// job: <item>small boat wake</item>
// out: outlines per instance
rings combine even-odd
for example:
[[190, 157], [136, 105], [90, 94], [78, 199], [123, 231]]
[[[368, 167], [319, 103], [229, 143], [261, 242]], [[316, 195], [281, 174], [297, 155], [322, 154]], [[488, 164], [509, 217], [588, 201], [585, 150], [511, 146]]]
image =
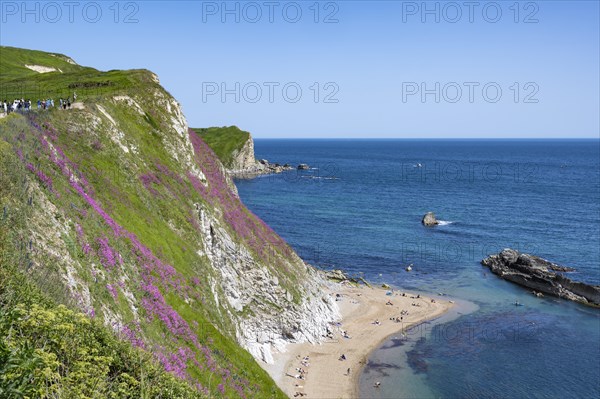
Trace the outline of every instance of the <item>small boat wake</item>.
[[323, 180], [339, 180], [339, 178], [337, 177], [333, 177], [315, 176], [301, 176], [301, 177], [306, 179]]
[[440, 226], [444, 226], [456, 223], [454, 221], [450, 221], [438, 220], [438, 225]]

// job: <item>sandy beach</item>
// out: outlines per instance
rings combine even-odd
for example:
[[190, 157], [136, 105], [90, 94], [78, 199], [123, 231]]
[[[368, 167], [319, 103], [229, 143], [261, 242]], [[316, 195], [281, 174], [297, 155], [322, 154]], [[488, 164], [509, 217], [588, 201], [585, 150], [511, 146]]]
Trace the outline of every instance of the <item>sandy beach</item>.
[[[275, 364], [261, 364], [286, 394], [292, 398], [296, 397], [325, 399], [358, 398], [357, 382], [362, 368], [365, 364], [370, 353], [389, 337], [423, 321], [437, 317], [449, 309], [453, 304], [442, 297], [434, 298], [421, 296], [417, 299], [417, 293], [394, 290], [391, 296], [386, 294], [390, 291], [382, 288], [357, 287], [346, 285], [338, 285], [329, 290], [329, 294], [337, 298], [342, 317], [340, 324], [332, 326], [332, 336], [317, 346], [309, 343], [287, 345], [287, 352], [274, 354]], [[346, 359], [339, 359], [343, 354]]]

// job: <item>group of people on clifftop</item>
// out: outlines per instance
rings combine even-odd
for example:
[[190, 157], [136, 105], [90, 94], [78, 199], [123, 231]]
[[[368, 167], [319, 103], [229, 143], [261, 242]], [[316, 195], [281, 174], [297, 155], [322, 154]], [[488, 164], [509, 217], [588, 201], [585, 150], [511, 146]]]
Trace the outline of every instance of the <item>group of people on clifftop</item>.
[[[33, 107], [31, 99], [17, 99], [12, 102], [4, 100], [0, 104], [0, 113], [7, 115], [13, 112], [26, 112], [30, 111]], [[51, 98], [40, 100], [39, 98], [37, 101], [37, 110], [45, 110], [51, 108], [55, 106], [54, 100]], [[71, 101], [71, 96], [66, 99], [60, 98], [59, 101], [59, 109], [70, 109], [72, 104]], [[73, 103], [77, 97], [77, 93], [73, 93]]]
[[16, 99], [11, 103], [5, 99], [2, 103], [1, 110], [4, 114], [8, 114], [12, 112], [28, 111], [31, 107], [31, 102], [28, 98], [27, 100], [23, 99]]

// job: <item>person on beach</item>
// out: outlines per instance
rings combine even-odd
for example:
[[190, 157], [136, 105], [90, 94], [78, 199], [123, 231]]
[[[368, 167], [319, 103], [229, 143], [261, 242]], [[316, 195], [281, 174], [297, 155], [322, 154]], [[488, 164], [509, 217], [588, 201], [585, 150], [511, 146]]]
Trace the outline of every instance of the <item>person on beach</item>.
[[339, 359], [341, 361], [345, 361], [346, 359], [346, 358], [345, 354], [342, 354]]
[[378, 380], [374, 385], [375, 388], [380, 388], [381, 384]]
[[348, 367], [346, 375], [349, 376], [350, 374], [351, 369], [349, 368]]

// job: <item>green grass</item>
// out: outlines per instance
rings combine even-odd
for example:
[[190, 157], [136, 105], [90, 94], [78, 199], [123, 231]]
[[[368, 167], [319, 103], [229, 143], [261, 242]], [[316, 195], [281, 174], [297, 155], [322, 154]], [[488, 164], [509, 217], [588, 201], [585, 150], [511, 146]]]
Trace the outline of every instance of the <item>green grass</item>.
[[[248, 379], [252, 385], [249, 395], [264, 398], [280, 398], [285, 397], [249, 353], [242, 349], [226, 332], [233, 331], [232, 320], [222, 317], [223, 308], [217, 307], [206, 283], [207, 276], [214, 274], [209, 264], [198, 258], [195, 253], [193, 232], [188, 231], [181, 235], [176, 234], [164, 221], [173, 219], [178, 226], [190, 225], [185, 219], [188, 208], [183, 204], [175, 205], [174, 199], [167, 196], [152, 199], [135, 175], [114, 179], [101, 173], [112, 168], [127, 170], [127, 160], [122, 157], [115, 163], [119, 149], [102, 134], [103, 150], [97, 152], [89, 144], [93, 137], [67, 129], [77, 117], [75, 113], [52, 111], [38, 114], [40, 124], [51, 123], [61, 133], [56, 144], [79, 163], [96, 190], [96, 196], [122, 226], [131, 231], [165, 261], [174, 265], [178, 272], [188, 277], [199, 276], [204, 284], [197, 289], [205, 292], [200, 295], [207, 299], [206, 304], [196, 300], [188, 303], [178, 293], [165, 293], [166, 300], [189, 324], [199, 326], [193, 330], [202, 344], [208, 346], [219, 366], [229, 369], [234, 376]], [[78, 336], [88, 325], [82, 314], [57, 307], [57, 302], [76, 306], [65, 295], [58, 267], [50, 274], [37, 275], [55, 263], [50, 258], [26, 276], [23, 272], [26, 266], [23, 253], [3, 250], [12, 248], [16, 237], [22, 237], [29, 227], [30, 214], [15, 214], [13, 210], [18, 209], [32, 213], [36, 207], [19, 207], [31, 194], [22, 182], [32, 177], [17, 158], [8, 142], [15, 140], [18, 132], [24, 132], [25, 139], [19, 139], [29, 157], [36, 153], [37, 142], [28, 131], [29, 126], [24, 116], [14, 114], [0, 121], [0, 147], [2, 156], [0, 200], [9, 210], [10, 220], [4, 220], [0, 232], [3, 275], [0, 282], [6, 296], [22, 298], [25, 292], [31, 292], [30, 301], [23, 305], [28, 309], [39, 302], [41, 308], [35, 308], [36, 317], [58, 319]], [[47, 196], [59, 209], [59, 213], [82, 225], [90, 242], [96, 237], [110, 235], [106, 228], [90, 209], [86, 219], [72, 213], [72, 209], [85, 209], [86, 205], [53, 170], [53, 165], [43, 158], [29, 159], [53, 178], [54, 190], [60, 193], [60, 197]], [[122, 293], [115, 302], [104, 287], [108, 283], [116, 285], [115, 276], [106, 272], [107, 280], [95, 282], [89, 271], [89, 262], [99, 263], [97, 256], [83, 257], [76, 245], [77, 236], [62, 236], [73, 257], [83, 262], [84, 267], [77, 272], [87, 283], [96, 309], [106, 305], [122, 317], [125, 322], [131, 321], [133, 316]], [[154, 377], [146, 375], [146, 380], [161, 390], [160, 376], [175, 381], [174, 389], [186, 385], [159, 371], [147, 354], [139, 354], [114, 338], [106, 338], [107, 331], [103, 331], [102, 342], [89, 341], [90, 349], [102, 354], [104, 350], [143, 357], [144, 369], [152, 370]], [[175, 170], [178, 164], [169, 159], [155, 136], [149, 136], [149, 142], [141, 148], [146, 160], [155, 159]], [[141, 323], [147, 342], [170, 346], [170, 340], [165, 341], [165, 334], [170, 334], [157, 319]], [[211, 386], [212, 395], [218, 395], [217, 386], [221, 381], [218, 375], [190, 365], [188, 374], [206, 387]], [[134, 373], [107, 359], [95, 359], [114, 371], [102, 381], [104, 397], [112, 397], [109, 387], [118, 377]], [[65, 392], [83, 391], [89, 389], [84, 380], [94, 381], [91, 375], [74, 382], [65, 374], [51, 384]], [[135, 265], [135, 260], [129, 254], [126, 241], [111, 239], [111, 244], [121, 252], [127, 265]], [[21, 341], [9, 343], [7, 350], [19, 359], [29, 353], [10, 349], [31, 341], [31, 337], [23, 336]], [[105, 108], [120, 121], [126, 118], [122, 112], [105, 103]], [[140, 376], [139, 371], [132, 386], [121, 387], [127, 391], [138, 392]], [[127, 129], [130, 135], [144, 134], [146, 126], [140, 125], [135, 129]], [[34, 380], [32, 390], [49, 383], [45, 380]], [[127, 287], [135, 293], [139, 289], [134, 281], [130, 281]], [[48, 339], [53, 339], [58, 332], [48, 327]], [[12, 301], [5, 306], [15, 308], [22, 302]], [[236, 392], [227, 390], [226, 397], [237, 397]], [[127, 273], [131, 279], [137, 278], [134, 270]], [[37, 296], [41, 290], [47, 291], [49, 296]], [[25, 372], [23, 365], [16, 367], [19, 373]], [[142, 397], [136, 394], [115, 397]], [[25, 385], [21, 388], [28, 392], [31, 387]], [[97, 315], [97, 323], [101, 323], [101, 315]], [[32, 333], [39, 339], [39, 330]], [[182, 393], [172, 397], [187, 397]], [[139, 170], [140, 165], [129, 165]], [[17, 286], [23, 287], [23, 291], [17, 291]], [[9, 327], [22, 330], [22, 326]], [[89, 369], [98, 375], [99, 370]], [[120, 200], [122, 194], [127, 200]], [[47, 361], [45, 354], [41, 361]]]
[[[14, 166], [3, 164], [0, 173], [0, 217], [4, 206], [9, 207], [9, 218], [3, 226], [1, 241], [14, 245], [16, 237], [47, 235], [48, 231], [32, 231], [31, 215], [14, 216], [13, 209], [39, 213], [40, 197], [46, 198], [56, 209], [54, 217], [70, 229], [70, 234], [61, 234], [61, 239], [75, 263], [77, 273], [89, 290], [94, 308], [98, 310], [105, 306], [128, 323], [134, 316], [123, 293], [115, 300], [107, 293], [106, 284], [116, 285], [123, 274], [106, 271], [104, 279], [95, 280], [91, 268], [102, 268], [95, 249], [88, 257], [83, 254], [75, 232], [75, 224], [82, 226], [87, 241], [94, 245], [99, 237], [110, 237], [110, 242], [123, 256], [127, 287], [138, 301], [145, 295], [139, 285], [139, 270], [143, 267], [131, 252], [130, 242], [124, 238], [115, 238], [101, 219], [71, 187], [62, 173], [43, 151], [37, 134], [29, 123], [32, 117], [41, 125], [50, 124], [59, 133], [52, 143], [62, 149], [88, 179], [98, 203], [125, 229], [136, 234], [140, 241], [163, 261], [170, 264], [188, 281], [197, 276], [201, 282], [191, 299], [175, 292], [163, 292], [165, 299], [189, 324], [202, 327], [194, 330], [200, 342], [208, 346], [221, 367], [231, 369], [232, 375], [247, 378], [251, 383], [246, 395], [260, 398], [285, 397], [252, 357], [235, 342], [235, 319], [222, 302], [216, 303], [208, 281], [220, 278], [206, 257], [197, 254], [203, 250], [198, 231], [189, 223], [197, 203], [210, 206], [185, 179], [186, 168], [167, 150], [182, 141], [171, 127], [171, 116], [164, 107], [148, 99], [156, 99], [156, 92], [170, 98], [146, 70], [102, 72], [69, 64], [60, 58], [38, 52], [1, 47], [2, 69], [13, 68], [9, 73], [0, 74], [0, 92], [9, 93], [6, 97], [37, 97], [18, 94], [13, 90], [21, 83], [36, 84], [56, 100], [60, 96], [72, 95], [72, 84], [84, 85], [77, 92], [86, 110], [32, 112], [29, 116], [14, 114], [0, 120], [0, 148]], [[39, 257], [34, 259], [37, 266], [25, 274], [29, 260], [27, 251], [16, 252], [11, 250], [8, 257], [3, 256], [2, 267], [9, 266], [6, 278], [20, 273], [21, 279], [45, 294], [49, 304], [47, 310], [55, 309], [57, 304], [65, 304], [75, 310], [77, 305], [64, 285], [64, 265], [62, 259]], [[249, 134], [235, 127], [196, 129], [224, 162], [249, 139]], [[158, 344], [172, 350], [188, 344], [165, 339], [165, 327], [156, 319], [148, 321], [141, 308], [142, 331], [149, 344]], [[29, 161], [35, 164], [53, 179], [54, 193], [44, 188], [36, 192], [29, 182], [37, 179], [15, 155], [15, 148], [21, 148]], [[164, 165], [175, 174], [184, 177], [183, 182], [170, 177], [152, 193], [141, 183], [140, 176], [147, 173], [159, 173], [156, 164]], [[301, 278], [303, 271], [286, 271], [274, 264], [264, 264], [299, 301], [300, 295], [294, 291], [295, 279]], [[220, 380], [204, 369], [190, 365], [189, 374], [205, 386], [212, 384], [210, 393], [217, 394], [216, 387]], [[124, 132], [124, 139], [137, 147], [137, 152], [124, 153], [110, 138], [114, 129]], [[138, 102], [144, 110], [143, 114], [112, 99], [115, 94], [126, 94]], [[64, 71], [41, 74], [19, 66], [24, 63], [57, 67]], [[102, 106], [119, 125], [113, 128], [97, 108]], [[246, 307], [236, 318], [253, 314], [253, 309]], [[32, 207], [21, 206], [29, 197], [35, 198]], [[98, 125], [90, 123], [90, 115], [103, 121]], [[236, 397], [236, 393], [228, 389], [225, 396]], [[219, 205], [215, 204], [214, 215], [220, 215]], [[276, 304], [261, 303], [276, 310]], [[78, 213], [82, 209], [87, 211], [86, 217]], [[99, 323], [103, 316], [98, 312]]]
[[165, 372], [148, 353], [120, 340], [98, 320], [92, 320], [80, 312], [73, 311], [49, 298], [22, 268], [22, 253], [15, 250], [15, 242], [19, 240], [19, 230], [25, 228], [32, 209], [20, 205], [28, 196], [27, 188], [21, 183], [27, 173], [14, 154], [9, 144], [0, 139], [0, 203], [9, 211], [0, 213], [0, 397], [8, 399], [30, 397], [41, 398], [64, 397], [145, 398], [197, 398], [202, 396], [186, 383]]
[[[85, 68], [68, 62], [69, 58], [61, 54], [50, 53], [33, 50], [28, 50], [17, 48], [4, 46], [0, 46], [0, 82], [17, 79], [29, 79], [40, 74], [24, 66], [27, 65], [35, 65], [49, 67], [62, 70], [63, 73], [78, 72], [83, 70], [96, 71], [92, 68]], [[48, 72], [55, 75], [60, 74], [60, 72]]]
[[[34, 103], [39, 99], [53, 98], [57, 106], [59, 98], [73, 98], [73, 94], [77, 92], [77, 101], [96, 98], [106, 95], [130, 92], [142, 85], [156, 84], [147, 70], [114, 71], [102, 72], [92, 68], [72, 64], [66, 61], [66, 56], [59, 54], [52, 54], [39, 51], [0, 46], [0, 100], [7, 100], [11, 101], [16, 98], [31, 99]], [[50, 67], [57, 69], [55, 72], [39, 73], [25, 67], [26, 64]]]
[[231, 126], [228, 127], [193, 128], [193, 130], [201, 136], [204, 141], [208, 144], [226, 167], [230, 167], [233, 159], [232, 155], [236, 151], [240, 150], [250, 137], [250, 132], [243, 131], [236, 126]]

